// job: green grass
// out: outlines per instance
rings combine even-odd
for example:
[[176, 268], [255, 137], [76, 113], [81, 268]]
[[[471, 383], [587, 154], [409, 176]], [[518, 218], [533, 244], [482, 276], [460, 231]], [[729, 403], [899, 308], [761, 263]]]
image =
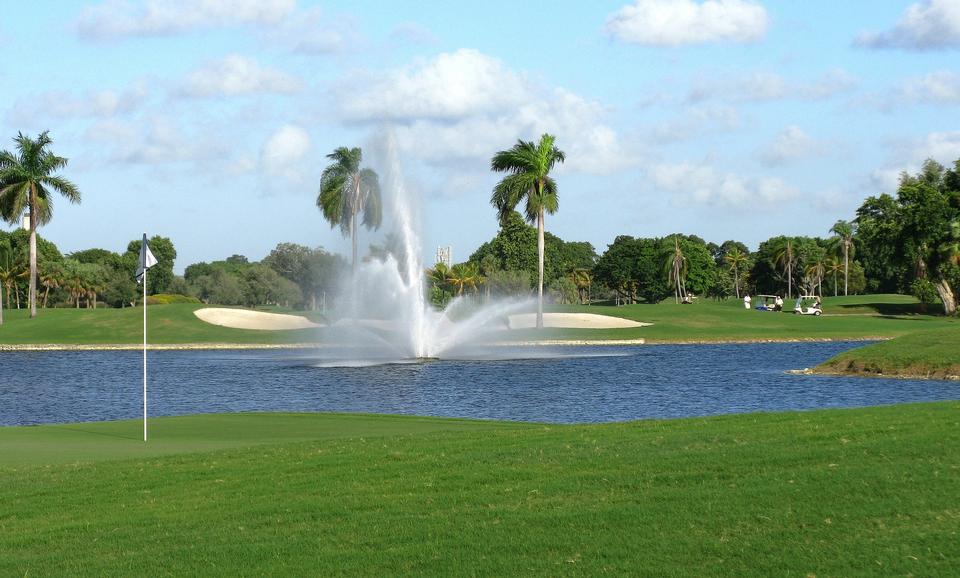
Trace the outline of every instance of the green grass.
[[[552, 576], [563, 575], [732, 576], [840, 576], [885, 575], [948, 576], [960, 574], [960, 506], [960, 402], [947, 402], [849, 410], [750, 415], [583, 426], [560, 426], [331, 415], [198, 416], [155, 421], [156, 438], [147, 445], [165, 444], [167, 455], [153, 455], [134, 439], [137, 423], [0, 429], [0, 515], [0, 575], [311, 575]], [[11, 459], [8, 449], [38, 438], [34, 450], [51, 444], [73, 444], [82, 455], [74, 464], [69, 451], [24, 453]], [[233, 449], [204, 451], [208, 436]]]
[[[143, 343], [142, 308], [108, 309], [101, 308], [96, 310], [80, 309], [40, 309], [36, 318], [29, 319], [26, 310], [4, 310], [5, 322], [0, 331], [0, 344], [130, 344]], [[314, 342], [318, 334], [312, 330], [282, 331], [259, 331], [234, 329], [213, 325], [200, 320], [192, 313], [205, 305], [193, 304], [148, 305], [148, 335], [151, 344], [209, 343], [269, 344]]]
[[851, 373], [856, 374], [940, 378], [960, 376], [960, 324], [956, 323], [949, 327], [913, 333], [888, 341], [874, 344], [842, 353], [818, 366], [817, 371], [825, 373]]
[[[960, 327], [959, 320], [919, 312], [919, 303], [912, 297], [897, 295], [866, 295], [823, 299], [825, 315], [819, 317], [795, 315], [790, 311], [775, 313], [743, 309], [742, 301], [732, 300], [719, 302], [706, 299], [691, 305], [679, 305], [672, 302], [664, 302], [656, 305], [642, 304], [617, 307], [611, 306], [575, 306], [557, 307], [553, 310], [611, 315], [655, 324], [645, 328], [606, 330], [553, 330], [516, 332], [526, 338], [565, 339], [627, 339], [644, 338], [649, 343], [739, 340], [820, 339], [856, 339], [872, 337], [894, 337], [916, 331], [946, 327]], [[792, 308], [793, 302], [788, 302], [787, 309]]]
[[[513, 331], [508, 337], [513, 340], [566, 339], [578, 340], [645, 339], [650, 343], [667, 342], [785, 339], [855, 339], [873, 337], [894, 337], [921, 330], [958, 326], [958, 320], [919, 312], [920, 306], [913, 297], [895, 295], [867, 295], [824, 299], [825, 315], [821, 317], [797, 316], [789, 312], [767, 313], [744, 309], [740, 300], [721, 301], [703, 300], [693, 305], [680, 305], [670, 302], [624, 306], [555, 306], [548, 310], [605, 314], [653, 323], [653, 326], [635, 329], [591, 330], [550, 329]], [[135, 344], [142, 341], [142, 309], [41, 309], [37, 318], [28, 320], [25, 310], [5, 310], [6, 322], [0, 329], [0, 344]], [[211, 343], [260, 344], [306, 343], [320, 340], [323, 330], [261, 331], [230, 329], [202, 322], [192, 314], [201, 304], [170, 304], [149, 307], [149, 339], [152, 344]]]

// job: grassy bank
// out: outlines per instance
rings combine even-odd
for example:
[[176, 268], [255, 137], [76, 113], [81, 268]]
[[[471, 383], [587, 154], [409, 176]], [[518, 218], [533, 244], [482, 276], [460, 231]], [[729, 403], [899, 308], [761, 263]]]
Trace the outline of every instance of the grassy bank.
[[886, 342], [874, 344], [842, 353], [815, 368], [817, 372], [831, 374], [850, 374], [937, 378], [960, 378], [960, 323], [956, 323], [952, 326], [909, 334]]
[[[788, 313], [767, 313], [744, 309], [739, 301], [731, 300], [723, 302], [704, 300], [693, 305], [679, 305], [669, 302], [656, 305], [604, 306], [556, 306], [548, 310], [605, 314], [653, 323], [652, 326], [634, 329], [590, 330], [551, 329], [514, 331], [506, 336], [512, 340], [625, 340], [642, 338], [652, 343], [661, 342], [732, 341], [810, 339], [855, 339], [898, 336], [920, 330], [957, 326], [958, 321], [920, 312], [920, 304], [911, 297], [895, 295], [867, 295], [824, 299], [825, 315], [821, 317], [799, 316]], [[51, 309], [41, 310], [37, 319], [28, 319], [25, 311], [6, 311], [6, 322], [0, 329], [0, 344], [136, 344], [142, 340], [142, 309]], [[171, 304], [151, 307], [149, 317], [150, 342], [154, 344], [216, 343], [259, 344], [308, 343], [319, 340], [323, 330], [276, 331], [255, 331], [224, 328], [200, 321], [192, 313], [201, 305]]]
[[[592, 575], [748, 576], [955, 575], [960, 573], [960, 515], [955, 502], [960, 483], [960, 404], [952, 402], [851, 410], [752, 415], [585, 426], [555, 426], [459, 422], [368, 416], [276, 416], [301, 422], [272, 427], [272, 416], [197, 416], [157, 421], [155, 444], [166, 444], [165, 455], [150, 455], [136, 439], [137, 422], [0, 429], [0, 517], [0, 575], [128, 575], [144, 573], [211, 575]], [[55, 454], [31, 452], [8, 459], [11, 435], [19, 445], [34, 437], [37, 449], [48, 445], [52, 434], [65, 450]], [[237, 447], [207, 452], [207, 435]], [[76, 463], [64, 463], [67, 447], [84, 448]], [[276, 432], [297, 430], [287, 442]], [[226, 430], [215, 419], [236, 420]]]

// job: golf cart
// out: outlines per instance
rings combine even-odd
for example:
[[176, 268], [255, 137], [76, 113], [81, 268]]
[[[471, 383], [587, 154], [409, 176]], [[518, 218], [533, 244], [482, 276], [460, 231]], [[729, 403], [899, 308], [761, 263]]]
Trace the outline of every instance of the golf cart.
[[759, 311], [771, 311], [769, 312], [777, 311], [776, 306], [776, 302], [779, 296], [771, 295], [756, 295], [755, 297], [759, 304], [754, 308]]
[[797, 300], [794, 309], [795, 314], [820, 316], [822, 314], [821, 301], [820, 297], [811, 295], [802, 295]]

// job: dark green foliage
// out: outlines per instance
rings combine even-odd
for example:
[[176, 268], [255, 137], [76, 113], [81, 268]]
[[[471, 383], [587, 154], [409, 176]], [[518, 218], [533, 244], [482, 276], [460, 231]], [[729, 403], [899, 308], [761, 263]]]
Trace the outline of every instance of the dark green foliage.
[[667, 281], [662, 272], [663, 241], [659, 239], [642, 238], [638, 239], [628, 236], [618, 236], [599, 259], [593, 269], [595, 282], [606, 286], [617, 293], [620, 299], [627, 303], [634, 303], [641, 298], [649, 303], [658, 303], [672, 293]]
[[[147, 291], [148, 295], [166, 292], [174, 277], [173, 268], [177, 254], [171, 239], [156, 235], [148, 239], [148, 245], [152, 253], [158, 261], [156, 265], [150, 269], [147, 275]], [[138, 239], [130, 242], [124, 255], [131, 277], [135, 276], [141, 245], [141, 240]]]

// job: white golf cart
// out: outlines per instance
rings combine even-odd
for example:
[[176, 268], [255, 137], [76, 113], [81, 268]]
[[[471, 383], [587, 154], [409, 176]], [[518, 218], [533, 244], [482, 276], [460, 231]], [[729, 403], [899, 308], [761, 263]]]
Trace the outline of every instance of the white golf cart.
[[758, 303], [758, 305], [754, 308], [759, 311], [768, 311], [772, 312], [777, 311], [776, 306], [776, 302], [779, 297], [774, 295], [756, 295], [755, 297]]
[[817, 296], [811, 295], [802, 295], [797, 300], [794, 309], [795, 314], [820, 316], [822, 313], [821, 299]]

